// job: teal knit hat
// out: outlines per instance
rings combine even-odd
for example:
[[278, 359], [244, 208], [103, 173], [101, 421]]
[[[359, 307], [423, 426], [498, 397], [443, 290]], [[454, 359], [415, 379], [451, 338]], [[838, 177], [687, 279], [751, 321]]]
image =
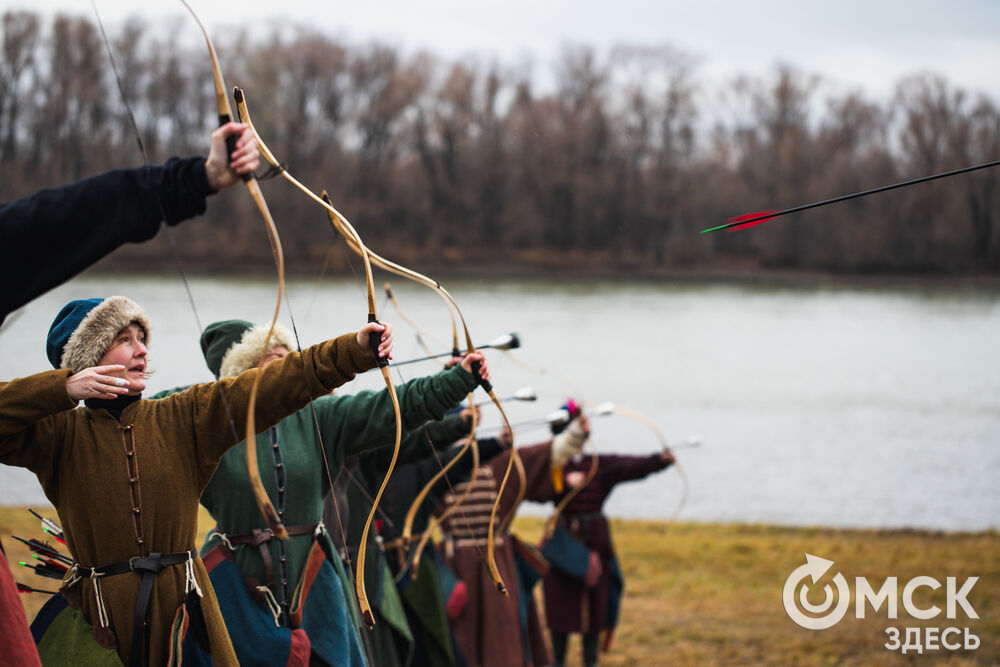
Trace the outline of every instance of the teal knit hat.
[[54, 368], [71, 369], [75, 373], [90, 367], [97, 366], [118, 333], [134, 322], [144, 330], [147, 345], [150, 337], [150, 324], [144, 311], [134, 301], [122, 296], [113, 296], [106, 299], [98, 298], [83, 299], [71, 301], [58, 314], [50, 326], [46, 342], [46, 354]]

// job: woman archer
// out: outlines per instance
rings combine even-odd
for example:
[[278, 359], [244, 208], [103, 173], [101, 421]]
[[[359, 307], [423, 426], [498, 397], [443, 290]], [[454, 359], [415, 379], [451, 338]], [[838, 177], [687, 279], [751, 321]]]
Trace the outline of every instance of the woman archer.
[[[48, 332], [46, 351], [54, 370], [0, 384], [0, 462], [34, 471], [66, 530], [67, 544], [77, 563], [63, 584], [62, 594], [80, 618], [100, 646], [87, 654], [132, 665], [177, 663], [181, 631], [191, 622], [191, 635], [216, 664], [238, 664], [206, 571], [194, 548], [199, 498], [224, 453], [238, 442], [256, 376], [260, 375], [256, 425], [262, 431], [376, 364], [375, 354], [389, 358], [392, 350], [391, 326], [371, 322], [357, 331], [288, 355], [263, 369], [252, 368], [237, 376], [194, 387], [159, 401], [142, 399], [148, 368], [149, 319], [140, 307], [125, 296], [72, 301], [59, 312]], [[42, 660], [90, 662], [61, 654], [69, 644], [66, 640], [44, 644], [51, 653]], [[367, 344], [369, 333], [379, 333], [381, 342], [374, 352]]]
[[[125, 242], [138, 242], [153, 237], [162, 222], [172, 226], [205, 210], [205, 197], [240, 182], [239, 176], [253, 172], [260, 163], [256, 140], [246, 125], [230, 122], [212, 132], [207, 158], [171, 159], [161, 166], [114, 170], [71, 185], [44, 190], [28, 198], [0, 204], [0, 267], [7, 287], [0, 298], [0, 332], [7, 315], [54, 286], [64, 282]], [[0, 637], [0, 655], [18, 665], [39, 665], [37, 652], [22, 609], [14, 580], [5, 559], [0, 564], [0, 619], [6, 631]], [[234, 150], [227, 156], [226, 139], [236, 137]]]

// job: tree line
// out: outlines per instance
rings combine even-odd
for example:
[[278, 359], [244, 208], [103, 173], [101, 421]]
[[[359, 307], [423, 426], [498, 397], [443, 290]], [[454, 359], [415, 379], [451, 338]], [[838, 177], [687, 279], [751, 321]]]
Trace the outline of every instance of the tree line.
[[[227, 82], [244, 88], [255, 124], [263, 139], [291, 173], [315, 191], [325, 188], [371, 247], [384, 256], [423, 267], [661, 273], [767, 269], [878, 273], [978, 273], [1000, 271], [997, 168], [797, 214], [741, 233], [697, 234], [740, 213], [791, 206], [1000, 158], [1000, 111], [990, 96], [957, 88], [940, 76], [923, 72], [898, 81], [893, 96], [879, 103], [857, 90], [839, 90], [821, 77], [780, 63], [762, 77], [739, 76], [714, 87], [699, 77], [697, 59], [670, 47], [620, 47], [603, 52], [584, 46], [566, 47], [551, 70], [551, 85], [538, 86], [534, 62], [448, 61], [426, 52], [408, 54], [389, 44], [350, 42], [298, 25], [261, 34], [246, 29], [214, 37]], [[0, 201], [117, 167], [141, 165], [143, 161], [98, 26], [87, 17], [19, 12], [3, 13], [0, 73]], [[151, 162], [173, 155], [204, 154], [215, 117], [214, 91], [206, 48], [191, 20], [180, 17], [154, 26], [135, 18], [107, 32], [121, 84]], [[206, 269], [264, 268], [272, 256], [258, 214], [248, 198], [229, 190], [210, 203], [207, 220], [182, 227], [176, 249], [185, 265]], [[323, 211], [279, 178], [263, 182], [292, 269], [347, 266]], [[168, 258], [163, 240], [117, 252], [116, 266], [155, 266]]]

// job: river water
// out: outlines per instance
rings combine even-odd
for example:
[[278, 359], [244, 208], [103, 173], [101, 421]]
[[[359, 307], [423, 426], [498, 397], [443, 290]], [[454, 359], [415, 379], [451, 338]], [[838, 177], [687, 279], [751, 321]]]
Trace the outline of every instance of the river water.
[[[625, 517], [856, 527], [906, 527], [962, 531], [1000, 527], [1000, 352], [994, 342], [1000, 329], [1000, 291], [968, 287], [790, 288], [708, 284], [564, 282], [490, 279], [450, 281], [447, 286], [461, 306], [477, 345], [506, 332], [519, 332], [523, 343], [515, 361], [494, 351], [489, 356], [499, 397], [528, 385], [538, 389], [538, 403], [506, 403], [514, 423], [544, 416], [571, 394], [593, 404], [606, 400], [646, 415], [674, 444], [700, 434], [703, 446], [677, 451], [689, 484], [674, 470], [618, 487], [607, 504], [609, 514]], [[273, 280], [192, 278], [193, 309], [179, 277], [84, 276], [34, 301], [0, 332], [0, 377], [10, 379], [47, 369], [43, 340], [52, 317], [68, 299], [124, 293], [142, 304], [151, 318], [152, 390], [211, 379], [198, 348], [199, 323], [231, 318], [269, 321], [276, 293]], [[290, 279], [289, 300], [303, 346], [359, 327], [366, 313], [361, 287], [352, 279]], [[627, 417], [595, 417], [593, 443], [603, 452], [651, 453], [659, 446], [650, 428]], [[397, 279], [393, 285], [403, 309], [441, 339], [451, 338], [444, 302], [427, 290]], [[0, 504], [45, 504], [40, 487], [26, 471], [0, 466]], [[413, 330], [380, 298], [381, 315], [395, 325], [397, 361], [422, 355]], [[407, 379], [436, 370], [430, 363], [399, 366], [395, 377]], [[545, 439], [545, 430], [517, 429], [516, 443], [529, 444]], [[379, 388], [381, 377], [368, 373], [344, 389]], [[494, 410], [484, 410], [485, 429], [498, 423]], [[524, 512], [542, 515], [548, 508], [527, 505]]]

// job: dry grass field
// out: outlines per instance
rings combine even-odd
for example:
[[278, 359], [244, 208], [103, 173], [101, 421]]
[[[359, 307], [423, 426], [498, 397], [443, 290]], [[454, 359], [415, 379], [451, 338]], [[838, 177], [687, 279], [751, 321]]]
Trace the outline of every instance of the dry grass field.
[[[615, 520], [613, 530], [627, 583], [621, 621], [611, 652], [601, 656], [604, 667], [642, 665], [886, 665], [905, 664], [1000, 665], [1000, 537], [999, 533], [950, 534], [912, 531], [879, 531], [683, 523], [671, 524]], [[865, 577], [877, 591], [886, 577], [896, 576], [900, 592], [907, 581], [918, 576], [931, 576], [941, 582], [941, 589], [919, 588], [913, 598], [917, 608], [942, 607], [940, 617], [922, 621], [909, 617], [900, 604], [898, 620], [887, 619], [886, 607], [862, 620], [854, 618], [854, 599], [846, 617], [832, 628], [816, 632], [798, 627], [788, 618], [782, 605], [782, 587], [792, 571], [805, 563], [805, 552], [836, 562], [818, 584], [821, 589], [838, 570], [849, 583], [853, 594], [855, 577]], [[899, 627], [901, 642], [906, 628], [969, 628], [982, 642], [976, 650], [925, 649], [923, 654], [886, 650], [888, 627]], [[27, 550], [7, 536], [42, 537], [37, 521], [23, 508], [0, 508], [0, 533], [15, 575], [23, 583], [53, 590], [58, 582], [35, 576], [16, 562], [28, 559]], [[957, 620], [945, 620], [945, 577], [956, 577], [960, 585], [970, 576], [980, 577], [967, 599], [981, 618], [968, 620], [959, 608]], [[538, 519], [517, 519], [515, 529], [523, 538], [536, 539], [542, 528]], [[44, 601], [40, 595], [24, 595], [23, 599], [29, 619]], [[579, 643], [571, 642], [571, 665], [579, 665]], [[211, 519], [202, 512], [201, 534], [211, 526]], [[823, 602], [822, 593], [807, 598], [814, 606]], [[54, 518], [51, 508], [34, 508]]]

